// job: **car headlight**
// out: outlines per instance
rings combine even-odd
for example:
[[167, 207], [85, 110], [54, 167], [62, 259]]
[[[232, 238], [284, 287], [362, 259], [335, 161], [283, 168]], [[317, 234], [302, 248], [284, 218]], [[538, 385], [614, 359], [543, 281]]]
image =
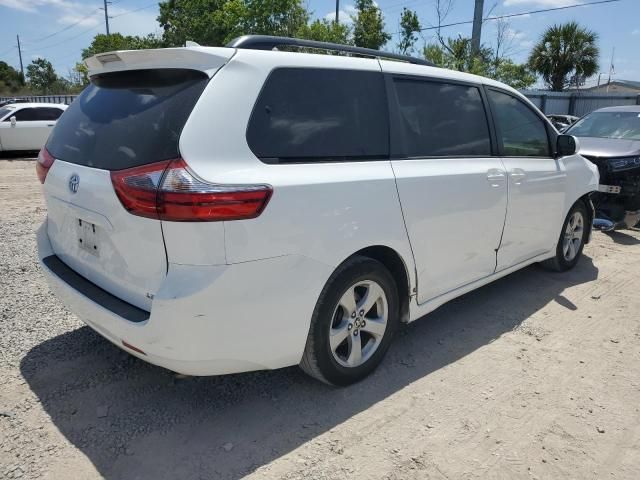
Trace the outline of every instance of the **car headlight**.
[[640, 168], [640, 155], [635, 157], [624, 157], [620, 158], [610, 159], [608, 163], [611, 170], [614, 171], [620, 171], [637, 168]]

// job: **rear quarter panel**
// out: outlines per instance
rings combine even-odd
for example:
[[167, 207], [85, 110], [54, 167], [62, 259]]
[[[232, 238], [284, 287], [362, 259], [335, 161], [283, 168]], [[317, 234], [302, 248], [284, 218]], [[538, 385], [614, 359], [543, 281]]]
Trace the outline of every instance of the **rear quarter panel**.
[[368, 246], [383, 245], [394, 249], [404, 260], [413, 286], [414, 268], [390, 161], [375, 161], [311, 164], [268, 165], [257, 159], [247, 144], [246, 129], [254, 104], [269, 73], [276, 67], [308, 67], [354, 69], [381, 71], [376, 60], [282, 52], [259, 52], [239, 49], [230, 62], [216, 74], [202, 96], [184, 128], [180, 141], [180, 151], [187, 162], [199, 176], [210, 182], [228, 184], [268, 184], [273, 186], [274, 192], [270, 202], [260, 217], [251, 220], [224, 222], [226, 260], [228, 264], [288, 255], [303, 255], [334, 268], [353, 253]]

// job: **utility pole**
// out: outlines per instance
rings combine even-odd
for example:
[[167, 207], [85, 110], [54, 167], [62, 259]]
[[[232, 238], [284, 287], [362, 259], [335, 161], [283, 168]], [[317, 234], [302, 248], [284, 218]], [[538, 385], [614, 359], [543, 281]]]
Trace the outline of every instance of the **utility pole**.
[[471, 44], [473, 56], [477, 55], [480, 49], [481, 39], [481, 34], [483, 15], [484, 4], [484, 0], [475, 0], [474, 21], [473, 19], [472, 38]]
[[112, 3], [105, 0], [104, 1], [104, 10], [105, 20], [106, 32], [107, 36], [110, 34], [109, 27], [108, 5], [108, 4]]
[[20, 42], [19, 35], [17, 35], [17, 44], [19, 56], [20, 65], [21, 73], [21, 79], [23, 85], [25, 81], [25, 80], [23, 64], [21, 50], [21, 46]]
[[608, 94], [611, 81], [612, 71], [614, 71], [614, 63], [615, 47], [613, 47], [610, 65], [606, 91]]
[[336, 0], [335, 18], [335, 23], [338, 24], [339, 22], [339, 6], [340, 0]]

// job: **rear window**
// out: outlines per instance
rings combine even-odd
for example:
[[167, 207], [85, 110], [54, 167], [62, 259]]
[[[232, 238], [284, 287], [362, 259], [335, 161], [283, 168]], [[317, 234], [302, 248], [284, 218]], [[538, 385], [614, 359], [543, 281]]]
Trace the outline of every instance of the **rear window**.
[[178, 142], [181, 131], [198, 98], [206, 85], [208, 78], [204, 73], [191, 70], [175, 69], [153, 69], [110, 73], [92, 77], [91, 83], [70, 106], [58, 121], [47, 143], [46, 147], [54, 157], [71, 163], [108, 170], [118, 170], [178, 157]]
[[271, 73], [255, 105], [247, 132], [247, 141], [254, 154], [266, 163], [307, 162], [361, 160], [371, 160], [389, 157], [388, 118], [385, 89], [382, 74], [377, 72], [304, 68], [280, 68]]

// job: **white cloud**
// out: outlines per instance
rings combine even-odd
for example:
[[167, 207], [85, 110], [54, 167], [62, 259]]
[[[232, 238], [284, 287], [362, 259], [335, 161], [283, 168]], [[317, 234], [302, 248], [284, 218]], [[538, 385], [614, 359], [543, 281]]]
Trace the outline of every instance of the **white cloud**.
[[553, 8], [556, 7], [561, 7], [578, 3], [583, 3], [576, 0], [504, 0], [504, 5], [505, 7], [525, 5], [534, 6]]
[[80, 26], [90, 27], [97, 25], [103, 21], [99, 15], [103, 15], [97, 11], [96, 14], [92, 16], [84, 16], [74, 13], [63, 14], [62, 16], [57, 19], [58, 24], [67, 25], [76, 24]]
[[157, 11], [151, 10], [131, 11], [114, 6], [113, 8], [109, 9], [109, 13], [114, 17], [110, 22], [111, 30], [119, 32], [125, 35], [146, 35], [150, 33], [158, 33], [160, 27], [156, 19], [158, 15]]
[[80, 7], [83, 5], [66, 0], [0, 0], [0, 6], [4, 6], [10, 8], [23, 11], [32, 12], [36, 12], [39, 7], [45, 7], [50, 6], [68, 8]]
[[[353, 24], [352, 16], [355, 16], [357, 13], [357, 9], [352, 5], [345, 5], [339, 12], [339, 19], [340, 23], [347, 24]], [[328, 13], [323, 17], [327, 20], [335, 20], [335, 9], [334, 11]]]

